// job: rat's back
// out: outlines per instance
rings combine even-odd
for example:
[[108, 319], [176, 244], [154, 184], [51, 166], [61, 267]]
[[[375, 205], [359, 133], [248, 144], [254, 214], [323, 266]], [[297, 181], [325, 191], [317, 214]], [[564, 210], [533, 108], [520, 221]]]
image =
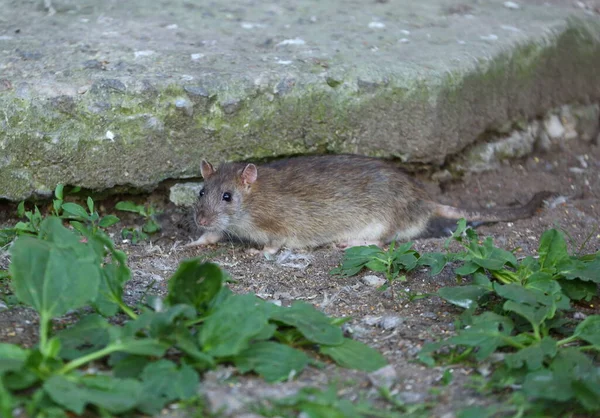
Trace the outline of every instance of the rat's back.
[[418, 235], [424, 229], [430, 214], [426, 195], [418, 185], [391, 163], [385, 160], [353, 155], [327, 155], [291, 158], [259, 166], [257, 180], [244, 203], [245, 210], [250, 214], [257, 228], [284, 242], [276, 244], [292, 247], [316, 246], [331, 242], [356, 243], [370, 243], [395, 238], [411, 238]]

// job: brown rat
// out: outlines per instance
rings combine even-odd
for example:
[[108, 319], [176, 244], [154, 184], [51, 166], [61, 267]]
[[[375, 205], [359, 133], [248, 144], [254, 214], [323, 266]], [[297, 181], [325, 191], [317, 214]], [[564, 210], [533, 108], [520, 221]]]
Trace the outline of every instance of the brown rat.
[[315, 247], [331, 243], [346, 246], [387, 243], [391, 241], [445, 235], [448, 230], [445, 226], [456, 225], [456, 220], [462, 218], [479, 223], [515, 220], [532, 216], [553, 193], [539, 192], [526, 205], [514, 208], [473, 210], [462, 209], [433, 202], [417, 183], [389, 161], [356, 155], [325, 155], [290, 158], [259, 166], [241, 163], [225, 163], [217, 169], [204, 160], [200, 168], [205, 183], [195, 206], [194, 221], [204, 233], [199, 239], [188, 245], [202, 245], [214, 243], [227, 236], [236, 237], [264, 247], [265, 252], [274, 253], [284, 246], [291, 248]]

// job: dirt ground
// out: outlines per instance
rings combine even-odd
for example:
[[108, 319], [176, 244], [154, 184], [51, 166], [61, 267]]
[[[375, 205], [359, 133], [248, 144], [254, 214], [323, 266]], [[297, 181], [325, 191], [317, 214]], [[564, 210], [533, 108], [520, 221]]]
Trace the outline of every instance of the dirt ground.
[[[237, 244], [227, 243], [202, 249], [182, 249], [183, 244], [195, 236], [186, 236], [187, 231], [174, 228], [181, 216], [168, 208], [164, 232], [151, 241], [137, 245], [119, 244], [128, 254], [133, 276], [126, 289], [128, 302], [134, 302], [147, 293], [165, 293], [167, 280], [182, 259], [203, 256], [222, 265], [237, 282], [230, 287], [236, 292], [253, 292], [266, 300], [276, 300], [286, 305], [297, 299], [311, 302], [330, 316], [352, 316], [346, 330], [350, 335], [380, 350], [393, 366], [397, 377], [391, 391], [407, 402], [434, 402], [429, 417], [451, 417], [465, 406], [487, 404], [495, 400], [484, 397], [469, 386], [470, 376], [486, 370], [489, 365], [481, 364], [474, 367], [452, 366], [453, 381], [445, 387], [440, 381], [445, 368], [428, 368], [416, 362], [416, 354], [424, 343], [446, 337], [453, 332], [453, 322], [460, 310], [435, 297], [409, 301], [401, 296], [402, 290], [412, 293], [435, 293], [440, 287], [457, 285], [452, 269], [448, 267], [438, 276], [430, 277], [425, 270], [409, 273], [406, 282], [397, 282], [395, 286], [396, 300], [392, 300], [389, 291], [383, 292], [363, 282], [362, 278], [372, 273], [364, 272], [352, 278], [333, 277], [328, 272], [340, 263], [342, 251], [326, 248], [298, 253], [309, 258], [291, 266], [250, 254]], [[535, 192], [543, 190], [558, 191], [567, 202], [547, 209], [530, 219], [479, 227], [480, 236], [493, 236], [497, 245], [507, 249], [521, 248], [519, 255], [535, 254], [540, 234], [549, 227], [558, 227], [566, 231], [579, 245], [592, 233], [585, 250], [592, 253], [600, 249], [600, 212], [600, 146], [571, 140], [564, 148], [507, 163], [494, 171], [467, 176], [463, 181], [444, 185], [427, 184], [431, 194], [442, 203], [475, 208], [525, 203]], [[375, 392], [366, 373], [346, 370], [329, 363], [324, 369], [309, 368], [293, 381], [272, 386], [253, 376], [238, 376], [233, 369], [224, 367], [207, 374], [201, 388], [207, 395], [209, 405], [214, 411], [224, 404], [230, 416], [239, 416], [248, 410], [243, 404], [253, 399], [291, 394], [300, 387], [310, 385], [325, 387], [329, 381], [340, 385], [340, 394], [351, 399], [367, 394], [376, 399]], [[19, 307], [0, 312], [0, 341], [30, 345], [36, 341], [36, 316], [28, 309]], [[443, 250], [444, 239], [416, 240], [414, 248], [421, 253]], [[575, 305], [574, 312], [599, 313], [600, 300], [596, 299], [589, 303]], [[8, 225], [14, 222], [4, 210], [9, 206], [0, 206], [0, 224]], [[169, 410], [166, 415], [188, 416], [186, 412]], [[0, 268], [7, 268], [7, 257], [0, 255]], [[114, 229], [114, 240], [119, 242], [118, 228]], [[109, 209], [112, 204], [107, 200], [104, 204]], [[155, 198], [159, 204], [164, 197]]]

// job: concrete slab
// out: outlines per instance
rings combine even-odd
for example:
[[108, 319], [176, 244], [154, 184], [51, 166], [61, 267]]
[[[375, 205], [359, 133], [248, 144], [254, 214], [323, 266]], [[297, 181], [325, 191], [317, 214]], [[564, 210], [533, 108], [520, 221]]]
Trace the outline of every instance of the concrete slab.
[[340, 0], [283, 0], [275, 2], [253, 0], [175, 1], [55, 0], [46, 9], [43, 1], [0, 1], [0, 197], [16, 200], [35, 194], [48, 194], [58, 182], [99, 190], [120, 186], [150, 189], [163, 179], [198, 176], [201, 157], [216, 161], [269, 157], [308, 152], [352, 152], [400, 158], [404, 161], [437, 165], [472, 143], [486, 131], [534, 117], [561, 103], [599, 101], [600, 89], [600, 18], [585, 5], [561, 0], [482, 1]]

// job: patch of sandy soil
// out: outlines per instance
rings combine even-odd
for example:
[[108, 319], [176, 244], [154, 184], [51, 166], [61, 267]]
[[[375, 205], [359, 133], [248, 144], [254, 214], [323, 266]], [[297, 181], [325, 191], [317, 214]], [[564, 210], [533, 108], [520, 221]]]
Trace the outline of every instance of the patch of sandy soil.
[[[407, 402], [433, 402], [428, 416], [451, 416], [466, 406], [501, 402], [501, 398], [483, 396], [469, 386], [472, 376], [488, 365], [452, 366], [453, 381], [445, 387], [440, 382], [445, 367], [428, 368], [416, 362], [416, 354], [425, 343], [452, 335], [453, 323], [460, 310], [435, 296], [411, 301], [402, 296], [402, 291], [413, 293], [434, 293], [441, 287], [458, 285], [450, 266], [437, 276], [431, 278], [425, 270], [409, 273], [405, 282], [397, 282], [394, 287], [396, 300], [392, 300], [390, 291], [382, 292], [362, 282], [368, 271], [351, 278], [333, 277], [328, 272], [341, 261], [342, 251], [326, 248], [302, 252], [309, 257], [308, 267], [285, 266], [248, 253], [239, 244], [225, 243], [207, 248], [183, 249], [182, 245], [195, 236], [181, 227], [183, 214], [164, 204], [165, 197], [154, 195], [154, 204], [165, 207], [162, 234], [141, 245], [119, 244], [128, 254], [134, 278], [127, 284], [126, 295], [129, 302], [134, 302], [147, 293], [165, 294], [168, 279], [182, 259], [200, 256], [218, 263], [229, 272], [235, 281], [231, 286], [235, 292], [253, 292], [266, 300], [277, 300], [286, 306], [295, 300], [306, 300], [333, 317], [353, 317], [346, 329], [349, 335], [378, 349], [387, 357], [397, 376], [391, 391]], [[600, 247], [600, 194], [600, 146], [571, 140], [564, 148], [507, 163], [496, 170], [468, 176], [463, 181], [442, 185], [427, 184], [430, 193], [442, 203], [475, 208], [525, 203], [536, 191], [553, 190], [566, 197], [566, 203], [543, 211], [531, 219], [479, 227], [480, 236], [493, 236], [496, 244], [506, 249], [520, 248], [518, 255], [535, 255], [540, 235], [550, 227], [561, 227], [579, 246], [592, 234], [583, 251], [596, 252]], [[347, 370], [329, 364], [323, 369], [309, 368], [291, 382], [270, 385], [255, 376], [238, 376], [233, 369], [223, 367], [206, 375], [201, 389], [208, 395], [208, 404], [214, 411], [225, 405], [228, 416], [238, 416], [249, 410], [243, 406], [246, 401], [267, 397], [289, 395], [302, 386], [327, 386], [328, 382], [338, 382], [341, 395], [351, 399], [367, 394], [375, 403], [382, 405], [366, 373]], [[0, 341], [31, 345], [36, 341], [37, 317], [28, 308], [19, 307], [0, 312]], [[443, 250], [444, 239], [416, 240], [414, 248], [421, 253]], [[573, 312], [599, 313], [600, 300], [596, 299], [589, 303], [575, 304]], [[0, 222], [6, 225], [15, 222], [5, 213]], [[0, 256], [0, 268], [6, 268], [9, 259]], [[166, 415], [181, 415], [182, 411], [166, 411]], [[103, 205], [110, 209], [114, 202], [105, 201]], [[125, 224], [133, 218], [121, 217]], [[119, 242], [117, 228], [113, 237]]]

